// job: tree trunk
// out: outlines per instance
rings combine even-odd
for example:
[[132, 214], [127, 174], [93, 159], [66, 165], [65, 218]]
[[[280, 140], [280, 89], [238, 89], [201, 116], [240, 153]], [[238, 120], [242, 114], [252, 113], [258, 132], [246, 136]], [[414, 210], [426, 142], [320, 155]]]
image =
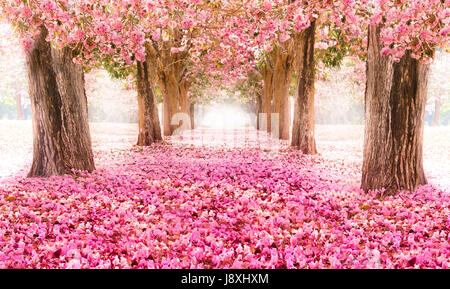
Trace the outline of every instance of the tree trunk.
[[178, 112], [184, 113], [188, 115], [190, 120], [190, 129], [194, 129], [193, 123], [194, 111], [193, 106], [191, 111], [191, 102], [189, 98], [189, 96], [190, 82], [186, 80], [182, 80], [180, 86], [179, 84], [180, 96], [180, 109]]
[[189, 114], [189, 109], [187, 95], [187, 91], [184, 86], [182, 88], [180, 85], [176, 73], [171, 72], [167, 73], [163, 73], [163, 77], [160, 77], [160, 84], [163, 95], [164, 111], [163, 115], [164, 133], [165, 136], [171, 136], [174, 132], [180, 125], [172, 125], [172, 119], [175, 114], [180, 113], [184, 113]]
[[401, 190], [413, 191], [420, 185], [426, 184], [426, 180], [423, 167], [423, 138], [424, 120], [429, 70], [429, 65], [424, 64], [412, 58], [408, 51], [399, 62], [394, 62], [387, 56], [382, 56], [380, 52], [382, 48], [380, 41], [380, 34], [381, 26], [371, 25], [369, 29], [369, 37], [367, 67], [366, 106], [366, 120], [362, 182], [363, 191], [387, 189], [384, 194], [392, 195]]
[[[272, 102], [273, 96], [272, 98], [273, 90], [272, 91], [273, 83], [273, 73], [272, 68], [268, 66], [270, 65], [267, 63], [266, 64], [263, 71], [263, 75], [264, 81], [262, 105], [263, 107], [263, 112], [266, 116], [266, 124], [267, 122], [266, 128], [268, 133], [271, 133], [271, 120], [272, 106]], [[261, 128], [264, 129], [264, 126]]]
[[439, 124], [440, 115], [441, 103], [440, 98], [437, 98], [435, 101], [435, 110], [433, 118], [433, 126], [438, 126]]
[[294, 121], [292, 135], [292, 146], [296, 147], [305, 154], [316, 154], [317, 152], [315, 138], [315, 124], [314, 105], [315, 83], [315, 66], [314, 57], [315, 35], [316, 26], [314, 21], [312, 22], [310, 27], [301, 32], [298, 37], [297, 50], [296, 54], [297, 60], [297, 96], [295, 100]]
[[260, 125], [260, 114], [263, 113], [263, 96], [259, 94], [257, 95], [256, 96], [256, 126], [257, 130], [261, 130], [262, 129]]
[[189, 108], [190, 104], [189, 99], [189, 92], [190, 84], [188, 81], [184, 80], [180, 83], [179, 87], [180, 93], [179, 91], [180, 99], [180, 111], [184, 113], [189, 113]]
[[[176, 53], [172, 52], [170, 48], [182, 46], [183, 32], [177, 28], [173, 32], [173, 36], [171, 41], [166, 41], [153, 45], [150, 47], [155, 60], [157, 74], [160, 88], [163, 95], [163, 130], [165, 136], [172, 136], [175, 131], [180, 125], [172, 125], [173, 117], [178, 113], [184, 113], [189, 115], [189, 101], [188, 96], [189, 86], [189, 82], [185, 79], [187, 71], [186, 62], [189, 56], [187, 51]], [[190, 126], [190, 124], [184, 127]]]
[[73, 53], [68, 47], [60, 50], [52, 49], [50, 45], [45, 39], [48, 33], [46, 29], [42, 27], [39, 35], [35, 41], [33, 49], [26, 54], [33, 123], [33, 163], [28, 177], [45, 177], [70, 173], [72, 169], [91, 171], [95, 169], [88, 121], [87, 102], [84, 85], [84, 73], [82, 67], [73, 63]]
[[273, 61], [273, 84], [272, 88], [273, 104], [273, 113], [279, 114], [279, 138], [283, 140], [289, 140], [290, 136], [290, 112], [289, 93], [289, 89], [292, 78], [294, 59], [292, 40], [289, 40], [274, 50]]
[[15, 97], [17, 113], [17, 119], [20, 120], [24, 120], [23, 108], [22, 107], [21, 95], [20, 93], [16, 91]]
[[162, 140], [161, 129], [156, 101], [154, 93], [154, 74], [152, 75], [149, 61], [137, 63], [137, 79], [138, 101], [138, 114], [139, 132], [137, 146], [149, 146], [155, 142]]
[[168, 93], [165, 91], [163, 87], [162, 86], [163, 104], [163, 132], [164, 136], [171, 136], [173, 131], [171, 127], [171, 118], [170, 101]]
[[194, 102], [190, 102], [189, 110], [189, 114], [191, 122], [191, 129], [194, 130], [195, 128], [195, 104]]
[[173, 116], [177, 110], [177, 104], [179, 96], [178, 95], [178, 87], [175, 80], [169, 80], [170, 76], [169, 74], [166, 79], [162, 80], [163, 85], [162, 87], [163, 99], [164, 111], [163, 116], [164, 136], [171, 136], [175, 129], [176, 128], [171, 125], [171, 121]]

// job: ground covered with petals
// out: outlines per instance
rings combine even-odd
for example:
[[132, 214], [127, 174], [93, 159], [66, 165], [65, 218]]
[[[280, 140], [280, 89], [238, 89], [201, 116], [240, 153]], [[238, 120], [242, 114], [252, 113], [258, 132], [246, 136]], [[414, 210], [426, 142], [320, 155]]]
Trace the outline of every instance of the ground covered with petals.
[[97, 170], [92, 173], [76, 172], [72, 175], [42, 179], [24, 179], [31, 157], [30, 124], [5, 122], [0, 129], [0, 171], [3, 177], [0, 181], [0, 268], [7, 268], [437, 268], [450, 268], [449, 228], [450, 200], [448, 161], [450, 129], [426, 130], [425, 165], [430, 184], [419, 188], [415, 193], [404, 192], [395, 197], [377, 198], [376, 192], [368, 195], [359, 190], [362, 127], [318, 127], [319, 156], [309, 157], [289, 149], [284, 145], [276, 146], [264, 136], [253, 131], [222, 131], [202, 130], [143, 149], [133, 146], [136, 130], [135, 125], [92, 125]]

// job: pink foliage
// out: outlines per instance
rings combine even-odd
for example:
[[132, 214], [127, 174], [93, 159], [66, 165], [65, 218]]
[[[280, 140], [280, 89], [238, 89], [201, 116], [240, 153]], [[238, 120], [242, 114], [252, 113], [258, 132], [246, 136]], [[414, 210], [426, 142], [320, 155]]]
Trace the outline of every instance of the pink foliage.
[[[196, 1], [183, 0], [169, 1], [156, 0], [136, 1], [49, 0], [43, 1], [26, 1], [8, 0], [1, 3], [0, 12], [22, 32], [24, 46], [28, 49], [32, 47], [32, 41], [37, 27], [44, 24], [50, 32], [49, 40], [61, 46], [69, 45], [84, 48], [75, 62], [80, 63], [92, 63], [105, 56], [113, 56], [116, 61], [123, 61], [127, 66], [146, 59], [145, 43], [164, 42], [176, 40], [177, 45], [170, 48], [174, 54], [186, 50], [192, 63], [191, 74], [195, 77], [200, 73], [209, 74], [213, 77], [234, 78], [247, 73], [253, 67], [263, 51], [270, 51], [279, 42], [284, 42], [291, 38], [292, 34], [307, 28], [314, 19], [325, 20], [340, 26], [345, 32], [344, 39], [357, 38], [365, 38], [368, 23], [383, 24], [382, 39], [385, 45], [383, 52], [399, 59], [408, 49], [412, 51], [412, 56], [428, 61], [432, 58], [434, 47], [449, 45], [449, 26], [450, 0], [434, 0], [410, 1], [387, 0], [295, 1], [276, 0], [226, 1], [213, 2], [200, 0]], [[328, 40], [325, 33], [319, 33], [319, 47], [326, 47]]]
[[449, 235], [450, 193], [430, 185], [419, 188], [415, 193], [404, 192], [397, 196], [380, 200], [373, 194], [366, 195], [358, 187], [358, 162], [350, 166], [338, 161], [326, 161], [320, 157], [308, 157], [283, 148], [274, 154], [260, 146], [268, 141], [266, 135], [227, 133], [228, 137], [237, 141], [235, 147], [220, 146], [207, 141], [208, 146], [201, 146], [202, 138], [221, 139], [224, 131], [198, 132], [194, 139], [185, 134], [184, 140], [172, 139], [171, 144], [157, 145], [143, 149], [115, 148], [112, 152], [104, 141], [101, 150], [96, 147], [96, 157], [99, 169], [91, 174], [84, 172], [74, 172], [73, 176], [52, 177], [47, 179], [21, 179], [3, 181], [0, 187], [0, 267], [9, 268], [449, 268], [450, 249], [448, 241]]

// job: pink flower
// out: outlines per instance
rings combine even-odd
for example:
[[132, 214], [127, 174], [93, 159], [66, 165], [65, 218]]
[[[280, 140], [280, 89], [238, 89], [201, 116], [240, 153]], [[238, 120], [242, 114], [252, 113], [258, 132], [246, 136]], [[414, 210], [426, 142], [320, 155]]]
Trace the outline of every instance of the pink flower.
[[264, 10], [269, 11], [272, 9], [272, 1], [270, 0], [265, 0], [263, 4]]
[[81, 264], [79, 259], [73, 259], [68, 263], [66, 268], [69, 269], [79, 269], [81, 268]]

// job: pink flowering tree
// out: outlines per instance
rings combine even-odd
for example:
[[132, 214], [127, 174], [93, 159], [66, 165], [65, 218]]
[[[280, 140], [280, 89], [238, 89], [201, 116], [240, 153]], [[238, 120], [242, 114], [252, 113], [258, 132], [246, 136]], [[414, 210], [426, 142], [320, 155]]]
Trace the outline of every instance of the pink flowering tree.
[[[314, 21], [317, 16], [314, 12], [317, 5], [316, 1], [305, 3], [302, 1], [263, 1], [260, 5], [254, 8], [253, 13], [253, 17], [256, 27], [254, 33], [257, 42], [259, 46], [261, 62], [259, 68], [263, 78], [263, 94], [261, 108], [261, 112], [267, 114], [267, 124], [263, 125], [270, 132], [275, 129], [278, 129], [280, 139], [288, 140], [290, 137], [290, 122], [289, 89], [294, 71], [295, 71], [296, 56], [301, 43], [305, 39], [299, 39], [300, 34], [304, 34], [304, 30], [311, 26], [311, 19], [315, 30]], [[276, 128], [272, 126], [272, 114], [279, 115], [279, 126]], [[314, 65], [311, 66], [314, 71]]]
[[[408, 1], [366, 0], [316, 1], [266, 0], [235, 1], [179, 0], [169, 2], [160, 0], [135, 1], [85, 0], [60, 0], [30, 1], [8, 0], [1, 3], [1, 12], [20, 32], [27, 55], [35, 130], [35, 160], [30, 175], [47, 175], [67, 172], [71, 168], [90, 170], [94, 169], [88, 129], [82, 65], [89, 67], [106, 61], [125, 69], [136, 66], [136, 84], [138, 92], [139, 130], [138, 145], [149, 145], [162, 139], [154, 91], [156, 84], [161, 89], [164, 102], [164, 134], [169, 135], [178, 127], [171, 124], [172, 115], [180, 112], [190, 114], [193, 102], [189, 92], [195, 86], [199, 75], [219, 79], [236, 78], [247, 74], [251, 67], [258, 67], [263, 79], [260, 112], [279, 115], [279, 134], [281, 139], [290, 139], [290, 126], [289, 89], [294, 73], [296, 78], [295, 110], [291, 144], [307, 154], [317, 153], [314, 135], [314, 83], [316, 76], [317, 52], [334, 45], [338, 54], [343, 49], [332, 42], [340, 41], [357, 44], [351, 50], [366, 46], [361, 37], [369, 26], [367, 62], [367, 123], [362, 186], [365, 190], [387, 188], [412, 189], [426, 181], [423, 173], [421, 155], [424, 97], [428, 73], [428, 63], [432, 58], [436, 47], [448, 44], [450, 2], [442, 0]], [[342, 32], [335, 40], [330, 36], [330, 22]], [[413, 147], [395, 160], [393, 153]], [[273, 129], [268, 116], [267, 129]]]
[[[107, 1], [88, 8], [95, 11], [85, 11], [80, 14], [94, 15], [88, 25], [83, 27], [84, 47], [85, 52], [80, 56], [80, 60], [93, 59], [111, 59], [111, 55], [116, 55], [112, 60], [114, 64], [122, 61], [124, 66], [142, 62], [147, 62], [151, 82], [150, 87], [158, 85], [163, 96], [163, 127], [164, 135], [171, 135], [178, 126], [172, 124], [172, 117], [178, 113], [191, 114], [194, 102], [189, 96], [189, 91], [194, 84], [193, 80], [200, 72], [204, 75], [213, 75], [219, 73], [235, 76], [245, 69], [246, 64], [251, 53], [246, 50], [249, 45], [243, 41], [239, 35], [242, 24], [242, 18], [236, 17], [233, 7], [237, 4], [232, 1], [214, 4], [207, 1], [174, 1], [167, 5], [166, 1], [138, 1], [121, 3], [121, 8], [112, 12], [108, 8], [111, 3]], [[137, 144], [147, 145], [153, 142], [151, 138], [143, 137], [144, 141]], [[146, 121], [142, 121], [143, 125], [150, 122], [151, 117]], [[152, 139], [160, 139], [154, 132]], [[79, 42], [81, 38], [76, 38], [75, 43]], [[105, 35], [99, 39], [98, 35]], [[157, 123], [154, 117], [152, 122]], [[70, 34], [65, 38], [70, 39]], [[79, 21], [85, 21], [80, 17]]]
[[32, 110], [34, 143], [33, 148], [33, 163], [29, 173], [29, 177], [70, 173], [72, 169], [85, 170], [90, 171], [94, 169], [94, 163], [88, 122], [87, 103], [84, 86], [84, 77], [83, 68], [72, 61], [76, 54], [76, 50], [66, 47], [62, 49], [55, 49], [48, 41], [52, 35], [56, 34], [57, 25], [47, 19], [69, 19], [65, 1], [2, 1], [0, 5], [0, 11], [16, 28], [21, 35], [26, 53], [30, 97]]
[[[266, 0], [253, 9], [253, 17], [256, 28], [253, 36], [258, 46], [261, 61], [259, 67], [264, 83], [261, 112], [269, 116], [267, 120], [267, 127], [269, 132], [273, 130], [270, 114], [279, 114], [279, 135], [281, 139], [289, 140], [292, 134], [291, 145], [306, 154], [313, 154], [317, 153], [314, 134], [314, 84], [317, 68], [316, 61], [322, 61], [327, 64], [336, 65], [336, 59], [342, 59], [350, 50], [361, 51], [362, 44], [361, 37], [364, 27], [358, 20], [361, 16], [356, 13], [358, 7], [362, 6], [367, 1], [272, 1]], [[292, 75], [296, 75], [296, 87], [294, 121], [292, 131], [290, 131], [291, 120], [289, 102], [289, 94]], [[339, 34], [331, 33], [339, 30]]]
[[366, 9], [370, 22], [368, 41], [366, 100], [366, 124], [362, 178], [362, 190], [386, 190], [386, 194], [395, 194], [400, 190], [413, 190], [427, 182], [424, 172], [422, 155], [423, 145], [424, 116], [427, 99], [427, 86], [431, 60], [437, 47], [449, 44], [450, 1], [445, 0], [403, 1], [372, 1]]
[[[123, 1], [119, 3], [112, 1], [49, 1], [31, 1], [27, 2], [17, 1], [8, 1], [2, 4], [4, 14], [20, 30], [25, 48], [30, 51], [36, 41], [36, 35], [45, 35], [45, 39], [57, 47], [70, 49], [75, 63], [89, 67], [108, 61], [120, 67], [136, 66], [139, 114], [139, 130], [138, 145], [149, 145], [161, 139], [158, 116], [154, 94], [154, 88], [157, 82], [163, 95], [164, 103], [164, 133], [169, 136], [176, 127], [171, 125], [172, 116], [179, 112], [187, 113], [190, 106], [188, 92], [191, 85], [190, 80], [195, 71], [191, 72], [192, 67], [210, 68], [203, 63], [212, 63], [219, 69], [225, 69], [229, 72], [241, 69], [238, 64], [246, 63], [248, 53], [241, 53], [247, 46], [239, 41], [236, 21], [241, 19], [233, 16], [232, 7], [236, 3], [212, 4], [208, 1], [174, 1], [169, 5], [163, 1]], [[217, 26], [213, 23], [224, 23]]]
[[239, 1], [223, 1], [213, 3], [209, 1], [179, 1], [178, 6], [174, 5], [165, 8], [164, 15], [167, 15], [167, 23], [157, 29], [152, 39], [152, 50], [154, 54], [154, 61], [157, 72], [158, 83], [163, 94], [164, 104], [163, 122], [165, 135], [171, 135], [176, 128], [171, 122], [173, 115], [181, 112], [189, 115], [193, 118], [193, 106], [196, 100], [189, 97], [189, 91], [195, 86], [197, 76], [217, 78], [225, 80], [231, 77], [238, 77], [247, 67], [251, 67], [253, 54], [251, 50], [250, 40], [242, 36], [245, 29], [246, 18], [240, 16], [245, 6]]

